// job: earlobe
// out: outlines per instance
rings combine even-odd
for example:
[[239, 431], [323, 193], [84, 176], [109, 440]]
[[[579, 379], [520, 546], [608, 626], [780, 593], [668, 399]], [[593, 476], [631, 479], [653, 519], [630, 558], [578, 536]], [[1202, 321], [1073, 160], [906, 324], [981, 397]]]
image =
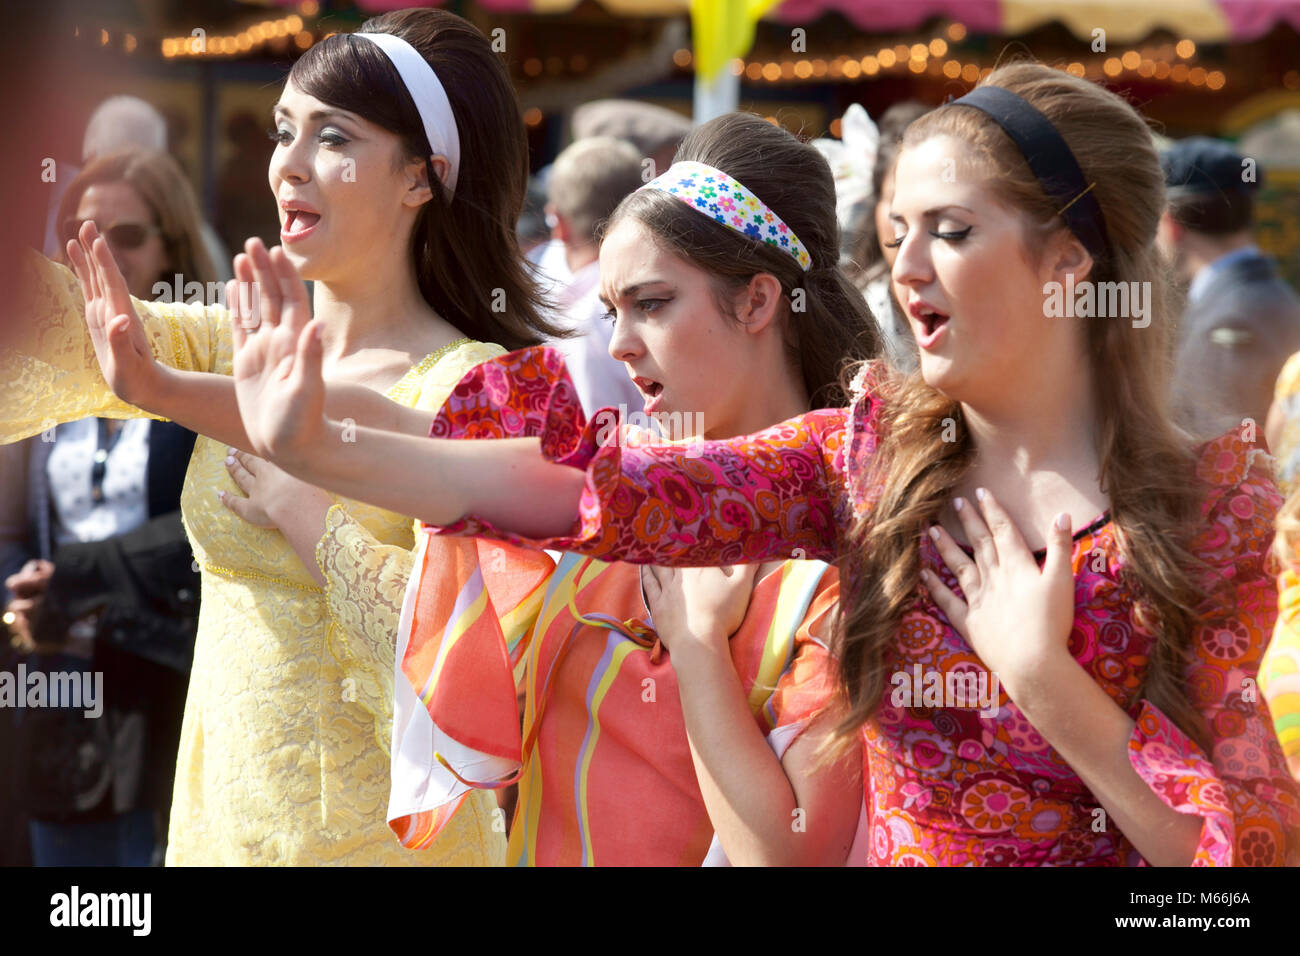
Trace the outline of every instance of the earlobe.
[[403, 201], [408, 205], [417, 207], [431, 200], [433, 195], [429, 185], [426, 163], [411, 163], [407, 168], [407, 192]]
[[1057, 276], [1073, 275], [1075, 282], [1086, 280], [1090, 274], [1094, 264], [1092, 256], [1078, 239], [1071, 234], [1064, 242], [1058, 253], [1054, 270]]
[[761, 331], [773, 323], [779, 316], [778, 306], [782, 296], [782, 289], [778, 279], [769, 273], [759, 273], [753, 277], [742, 294], [743, 306], [740, 316], [747, 332], [753, 334]]
[[431, 164], [435, 174], [439, 177], [441, 182], [445, 185], [449, 172], [449, 163], [445, 157], [436, 154], [431, 156], [429, 162], [412, 162], [409, 167], [407, 203], [418, 206], [430, 201], [432, 197], [428, 171]]

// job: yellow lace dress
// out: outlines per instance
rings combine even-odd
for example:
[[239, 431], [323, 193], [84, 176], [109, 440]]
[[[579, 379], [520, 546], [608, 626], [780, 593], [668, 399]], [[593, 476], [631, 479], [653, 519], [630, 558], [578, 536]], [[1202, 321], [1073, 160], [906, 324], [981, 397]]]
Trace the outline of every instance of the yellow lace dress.
[[1274, 388], [1274, 400], [1280, 407], [1284, 417], [1284, 423], [1277, 447], [1271, 449], [1276, 465], [1277, 483], [1284, 496], [1290, 497], [1300, 486], [1300, 353], [1296, 353], [1289, 358], [1280, 372]]
[[[202, 604], [177, 766], [167, 856], [167, 865], [494, 865], [504, 863], [505, 842], [491, 792], [474, 791], [433, 847], [417, 852], [402, 847], [387, 826], [395, 637], [415, 543], [413, 522], [398, 515], [336, 496], [315, 554], [327, 586], [319, 588], [279, 531], [249, 526], [219, 503], [217, 490], [241, 494], [224, 467], [225, 445], [200, 436], [190, 462], [182, 496], [182, 516], [202, 574]], [[73, 273], [33, 253], [24, 314], [31, 317], [14, 347], [0, 351], [0, 443], [11, 442], [86, 416], [129, 418], [145, 414], [115, 398], [102, 378], [84, 324], [84, 301]], [[158, 359], [177, 368], [231, 374], [232, 350], [228, 313], [222, 308], [135, 302]], [[503, 351], [497, 346], [463, 340], [421, 360], [387, 394], [409, 407], [437, 410], [464, 371]]]

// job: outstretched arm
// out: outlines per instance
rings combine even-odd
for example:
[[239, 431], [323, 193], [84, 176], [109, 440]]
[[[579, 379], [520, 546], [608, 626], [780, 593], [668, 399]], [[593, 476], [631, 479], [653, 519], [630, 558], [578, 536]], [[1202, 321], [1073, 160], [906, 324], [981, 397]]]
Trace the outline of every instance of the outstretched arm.
[[344, 427], [329, 417], [321, 373], [320, 320], [311, 321], [300, 279], [282, 251], [271, 253], [278, 279], [269, 302], [263, 285], [263, 319], [255, 331], [234, 327], [236, 388], [241, 415], [255, 450], [295, 476], [332, 491], [419, 518], [448, 531], [638, 563], [695, 566], [792, 557], [832, 558], [852, 503], [845, 479], [850, 448], [860, 462], [874, 452], [874, 399], [864, 398], [855, 409], [814, 411], [750, 436], [685, 445], [654, 440], [639, 430], [622, 428], [616, 411], [587, 424], [572, 398], [572, 387], [557, 356], [548, 349], [526, 349], [479, 364], [461, 378], [433, 422], [429, 433], [454, 438], [450, 442]]
[[[276, 247], [267, 255], [268, 275], [259, 282], [261, 322], [251, 330], [237, 322], [232, 325], [235, 343], [234, 378], [240, 413], [254, 450], [300, 479], [341, 494], [437, 525], [449, 525], [472, 512], [532, 538], [566, 535], [575, 522], [584, 472], [545, 461], [536, 439], [471, 442], [437, 440], [362, 426], [348, 426], [328, 415], [326, 391], [321, 372], [323, 322], [312, 319], [303, 284], [282, 250]], [[399, 426], [411, 416], [393, 415]]]
[[534, 540], [568, 535], [575, 523], [585, 478], [584, 471], [546, 461], [535, 438], [476, 441], [430, 439], [363, 427], [346, 426], [323, 418], [319, 440], [297, 452], [275, 459], [285, 470], [310, 483], [437, 526], [448, 526], [470, 514]]
[[[86, 222], [77, 241], [68, 242], [67, 253], [84, 295], [86, 326], [105, 380], [119, 398], [145, 411], [174, 421], [189, 429], [246, 451], [252, 448], [236, 405], [234, 384], [229, 376], [169, 367], [155, 357], [139, 313], [105, 240], [99, 235], [93, 222]], [[341, 421], [346, 419], [384, 429], [427, 434], [430, 422], [428, 413], [401, 406], [365, 386], [347, 383], [331, 383], [327, 390], [327, 410]], [[246, 253], [236, 256], [234, 263], [235, 279], [226, 285], [231, 324], [256, 325], [259, 308], [258, 291], [263, 282], [275, 281], [266, 247], [257, 239], [248, 241]]]

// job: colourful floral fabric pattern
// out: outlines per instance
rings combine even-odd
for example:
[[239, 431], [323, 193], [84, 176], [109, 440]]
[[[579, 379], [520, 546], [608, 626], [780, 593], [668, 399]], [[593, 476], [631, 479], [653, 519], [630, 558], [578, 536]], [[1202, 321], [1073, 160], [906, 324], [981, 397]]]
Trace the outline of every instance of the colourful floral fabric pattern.
[[[484, 765], [484, 755], [507, 755], [519, 770], [517, 807], [507, 857], [511, 865], [696, 865], [715, 858], [713, 830], [696, 778], [672, 659], [656, 636], [636, 566], [563, 554], [521, 637], [510, 642], [507, 631], [480, 634], [470, 670], [453, 674], [455, 696], [442, 701], [435, 686], [449, 675], [430, 666], [413, 666], [443, 634], [413, 627], [406, 653], [405, 679], [430, 702], [430, 719], [476, 745], [447, 760], [465, 778]], [[784, 749], [827, 703], [833, 688], [823, 628], [838, 597], [838, 574], [821, 561], [785, 560], [766, 565], [755, 585], [743, 623], [728, 642], [734, 664], [759, 729]], [[555, 353], [522, 352], [481, 366], [454, 389], [432, 425], [431, 435], [441, 438], [502, 438], [547, 433], [549, 451], [557, 456], [578, 443], [583, 416]], [[484, 688], [511, 685], [510, 668], [518, 669], [524, 702], [522, 736], [514, 694], [485, 696]], [[672, 492], [684, 507], [693, 492], [688, 484], [676, 483]], [[446, 569], [429, 562], [423, 573], [441, 577]], [[628, 826], [629, 807], [634, 807], [642, 825]]]
[[[1273, 521], [1280, 503], [1267, 454], [1230, 433], [1199, 447], [1195, 479], [1206, 489], [1194, 551], [1205, 563], [1201, 627], [1190, 646], [1186, 685], [1213, 743], [1207, 754], [1139, 693], [1153, 638], [1133, 617], [1134, 596], [1121, 575], [1125, 560], [1113, 526], [1103, 518], [1076, 536], [1074, 553], [1076, 620], [1069, 642], [1072, 655], [1135, 721], [1128, 752], [1133, 767], [1168, 806], [1204, 820], [1195, 865], [1279, 865], [1300, 862], [1300, 790], [1287, 772], [1269, 716], [1255, 688], [1260, 661], [1276, 618], [1274, 570], [1269, 557]], [[872, 506], [872, 490], [857, 483], [875, 449], [879, 399], [870, 369], [853, 409], [815, 411], [752, 436], [691, 446], [638, 445], [613, 439], [615, 431], [573, 427], [560, 402], [550, 404], [553, 433], [542, 436], [544, 453], [588, 472], [579, 519], [570, 537], [531, 543], [608, 559], [683, 565], [765, 560], [804, 549], [803, 557], [831, 558], [856, 509]], [[888, 683], [880, 710], [863, 731], [866, 789], [871, 804], [870, 865], [1141, 865], [1145, 862], [1129, 840], [1098, 813], [1101, 808], [1086, 786], [1003, 693], [989, 717], [976, 708], [894, 706]], [[900, 670], [939, 671], [945, 680], [988, 671], [921, 588], [895, 644]], [[498, 363], [532, 363], [542, 376], [555, 367], [542, 349], [502, 356]], [[923, 563], [956, 590], [956, 582], [927, 538], [921, 542]], [[470, 517], [444, 533], [475, 533], [528, 544]]]

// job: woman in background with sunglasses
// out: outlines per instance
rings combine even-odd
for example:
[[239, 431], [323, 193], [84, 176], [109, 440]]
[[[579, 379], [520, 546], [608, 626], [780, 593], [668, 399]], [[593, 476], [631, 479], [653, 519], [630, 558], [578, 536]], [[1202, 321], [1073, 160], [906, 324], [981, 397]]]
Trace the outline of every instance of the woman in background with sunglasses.
[[197, 203], [180, 167], [168, 154], [142, 150], [131, 150], [93, 160], [70, 185], [60, 205], [58, 220], [61, 246], [76, 238], [84, 222], [92, 220], [107, 242], [132, 296], [147, 300], [160, 297], [154, 290], [162, 282], [171, 290], [176, 275], [203, 282], [217, 277], [201, 240]]
[[[477, 791], [449, 811], [438, 845], [418, 854], [402, 848], [386, 824], [396, 627], [412, 562], [413, 528], [409, 518], [328, 495], [230, 447], [248, 449], [230, 381], [233, 326], [256, 321], [249, 298], [237, 313], [217, 305], [165, 305], [132, 299], [95, 227], [87, 223], [67, 246], [76, 274], [33, 262], [27, 323], [11, 352], [0, 350], [0, 442], [39, 432], [43, 420], [96, 412], [118, 416], [140, 409], [188, 424], [199, 432], [182, 499], [185, 525], [202, 571], [202, 602], [191, 682], [180, 743], [166, 859], [169, 865], [365, 865], [492, 864], [504, 859], [505, 841], [493, 794]], [[474, 25], [446, 11], [414, 8], [369, 19], [358, 34], [333, 34], [296, 59], [269, 120], [275, 145], [267, 181], [279, 208], [282, 245], [271, 252], [256, 238], [234, 262], [238, 282], [258, 286], [262, 300], [279, 294], [271, 268], [293, 261], [314, 283], [314, 315], [331, 324], [329, 376], [347, 416], [364, 423], [374, 402], [416, 408], [430, 422], [456, 382], [482, 360], [555, 334], [512, 232], [523, 202], [528, 165], [526, 131], [504, 62]], [[550, 559], [538, 552], [525, 559], [549, 570]]]
[[[6, 581], [13, 595], [6, 608], [29, 670], [56, 673], [88, 671], [104, 673], [104, 719], [87, 721], [80, 712], [51, 709], [22, 715], [18, 724], [17, 793], [27, 809], [33, 861], [36, 865], [149, 865], [163, 847], [193, 642], [198, 588], [178, 514], [185, 468], [196, 434], [172, 422], [89, 417], [50, 429], [49, 440], [32, 439], [22, 451], [28, 465], [21, 484], [9, 491], [26, 500], [25, 566]], [[218, 278], [200, 239], [200, 214], [193, 190], [178, 164], [165, 153], [135, 148], [93, 160], [70, 184], [59, 207], [60, 240], [74, 238], [85, 221], [98, 223], [133, 295], [152, 299], [155, 286], [178, 273], [203, 285]], [[153, 602], [159, 594], [186, 596], [173, 607], [157, 608]], [[148, 562], [148, 554], [167, 554], [166, 571]], [[111, 572], [127, 568], [126, 580], [151, 579], [133, 588]], [[85, 620], [73, 606], [102, 608]]]

